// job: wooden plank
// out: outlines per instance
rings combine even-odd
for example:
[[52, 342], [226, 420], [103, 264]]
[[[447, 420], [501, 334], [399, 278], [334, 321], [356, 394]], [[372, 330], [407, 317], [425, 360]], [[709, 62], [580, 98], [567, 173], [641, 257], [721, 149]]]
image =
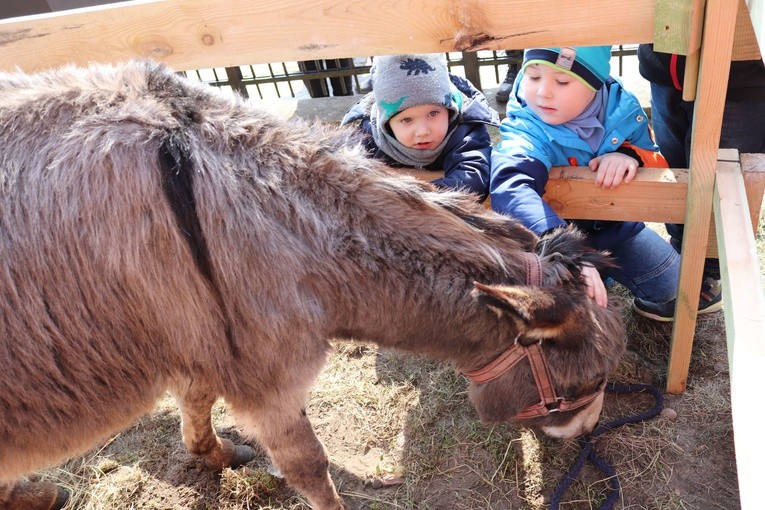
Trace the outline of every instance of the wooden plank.
[[595, 184], [596, 174], [587, 167], [554, 167], [551, 171], [545, 190], [545, 199], [560, 216], [569, 219], [588, 219], [683, 223], [685, 218], [685, 207], [688, 184], [688, 169], [669, 169], [641, 168], [633, 181], [614, 190], [601, 188]]
[[[701, 44], [701, 29], [703, 21], [704, 0], [657, 0], [654, 27], [655, 32], [654, 45], [657, 51], [690, 55], [698, 50]], [[739, 5], [733, 51], [733, 60], [755, 60], [761, 58], [760, 46], [757, 39], [765, 32], [765, 17], [761, 8], [765, 0], [739, 0]], [[747, 9], [747, 3], [753, 4]], [[686, 79], [685, 83], [691, 83]]]
[[[688, 182], [688, 169], [663, 169], [643, 168], [634, 182], [621, 186], [616, 190], [603, 189], [594, 185], [595, 174], [586, 167], [555, 167], [551, 170], [544, 198], [552, 207], [558, 215], [565, 219], [589, 219], [623, 221], [639, 221], [659, 223], [684, 223]], [[396, 168], [397, 172], [427, 181], [431, 181], [443, 176], [443, 172], [404, 168]], [[708, 251], [705, 256], [714, 258], [718, 257], [714, 224], [710, 224]], [[751, 202], [758, 210], [762, 203], [761, 194], [759, 203]]]
[[765, 154], [754, 154], [744, 153], [740, 155], [741, 165], [749, 210], [750, 217], [755, 233], [759, 226], [759, 222], [762, 212], [763, 198], [765, 194]]
[[634, 0], [628, 9], [614, 9], [612, 2], [605, 0], [516, 0], [510, 4], [504, 0], [471, 0], [387, 2], [360, 2], [352, 0], [269, 0], [136, 0], [128, 2], [0, 21], [0, 70], [21, 69], [30, 71], [72, 63], [111, 62], [148, 57], [163, 61], [175, 69], [181, 70], [283, 61], [413, 52], [521, 48], [536, 46], [582, 45], [651, 42], [653, 36], [654, 0]]
[[740, 166], [734, 162], [723, 162], [718, 165], [714, 201], [715, 221], [721, 234], [718, 238], [722, 275], [726, 332], [730, 370], [732, 417], [741, 508], [752, 509], [760, 507], [762, 498], [760, 494], [761, 475], [765, 470], [765, 443], [761, 440], [760, 411], [753, 403], [759, 399], [759, 389], [756, 383], [760, 378], [765, 361], [765, 298], [762, 276], [760, 272], [753, 227], [749, 220], [746, 192]]
[[708, 234], [710, 225], [715, 174], [723, 110], [729, 72], [738, 3], [727, 0], [707, 0], [697, 98], [695, 102], [690, 162], [689, 187], [679, 284], [677, 296], [667, 377], [667, 392], [672, 393], [682, 393], [685, 389], [690, 363], [704, 260], [707, 250]]
[[[754, 60], [762, 58], [760, 48], [752, 21], [752, 16], [747, 8], [745, 0], [740, 0], [739, 10], [737, 15], [736, 32], [734, 37], [733, 56], [733, 60]], [[760, 29], [763, 30], [762, 24], [765, 23], [765, 19], [760, 20]]]
[[683, 84], [683, 100], [687, 101], [691, 101], [695, 100], [698, 78], [698, 72], [700, 59], [701, 36], [703, 24], [703, 8], [705, 4], [705, 0], [693, 0], [689, 31], [689, 47], [686, 53], [687, 54]]
[[744, 0], [747, 8], [760, 50], [761, 54], [764, 47], [765, 49], [765, 0]]
[[[595, 183], [596, 174], [587, 167], [553, 167], [550, 172], [544, 198], [557, 214], [566, 219], [593, 219], [623, 221], [642, 221], [664, 223], [683, 223], [685, 218], [686, 200], [688, 185], [688, 169], [673, 169], [641, 168], [633, 182], [613, 190], [600, 188]], [[406, 168], [396, 168], [397, 172], [424, 180], [430, 181], [443, 176], [443, 172]]]
[[654, 44], [656, 51], [688, 55], [698, 50], [701, 45], [701, 29], [703, 25], [704, 0], [657, 0], [654, 21]]

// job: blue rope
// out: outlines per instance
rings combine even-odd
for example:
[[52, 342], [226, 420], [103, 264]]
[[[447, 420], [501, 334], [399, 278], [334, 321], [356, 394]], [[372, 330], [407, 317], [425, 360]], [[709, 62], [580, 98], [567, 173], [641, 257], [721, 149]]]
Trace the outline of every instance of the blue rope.
[[606, 391], [619, 394], [642, 392], [649, 392], [654, 396], [655, 406], [651, 409], [633, 416], [620, 418], [599, 426], [590, 435], [580, 438], [578, 441], [582, 449], [578, 458], [565, 477], [556, 488], [551, 498], [551, 510], [558, 510], [560, 503], [561, 497], [580, 472], [584, 465], [588, 460], [601, 472], [607, 477], [607, 481], [610, 488], [608, 497], [597, 510], [611, 510], [618, 499], [620, 494], [620, 485], [614, 469], [609, 464], [599, 457], [594, 448], [594, 440], [606, 432], [628, 423], [635, 423], [647, 420], [658, 415], [663, 410], [663, 394], [659, 389], [649, 385], [639, 384], [626, 385], [609, 382], [606, 387]]

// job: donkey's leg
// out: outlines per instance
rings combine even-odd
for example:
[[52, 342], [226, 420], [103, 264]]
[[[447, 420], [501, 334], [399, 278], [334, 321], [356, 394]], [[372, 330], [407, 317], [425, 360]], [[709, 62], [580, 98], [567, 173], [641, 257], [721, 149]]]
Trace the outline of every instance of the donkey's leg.
[[267, 449], [271, 459], [289, 484], [306, 496], [315, 510], [339, 510], [345, 508], [328, 473], [328, 459], [322, 445], [316, 436], [304, 410], [290, 413], [284, 412], [258, 412], [256, 429], [260, 441]]
[[212, 423], [211, 409], [217, 398], [216, 394], [205, 385], [197, 381], [182, 380], [176, 382], [170, 390], [177, 402], [181, 413], [182, 423], [182, 435], [184, 443], [189, 451], [194, 455], [202, 457], [210, 468], [220, 470], [226, 467], [237, 467], [247, 463], [255, 457], [256, 453], [251, 447], [244, 445], [234, 445], [233, 441], [217, 436]]
[[5, 510], [60, 510], [66, 503], [68, 499], [68, 493], [63, 489], [49, 482], [33, 482], [19, 481], [15, 483], [7, 484], [0, 483], [0, 509]]

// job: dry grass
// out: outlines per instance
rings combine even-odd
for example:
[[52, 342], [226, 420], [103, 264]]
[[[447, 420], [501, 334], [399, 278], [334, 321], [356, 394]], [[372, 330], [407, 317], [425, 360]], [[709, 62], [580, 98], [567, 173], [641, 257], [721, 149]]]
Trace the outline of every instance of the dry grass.
[[[330, 456], [332, 476], [351, 509], [517, 509], [538, 510], [549, 508], [550, 495], [579, 455], [578, 443], [549, 440], [510, 426], [487, 427], [480, 424], [466, 397], [466, 382], [448, 366], [352, 344], [338, 344], [312, 393], [308, 412]], [[615, 469], [623, 491], [617, 509], [724, 509], [739, 508], [732, 434], [727, 356], [723, 314], [699, 318], [686, 393], [666, 398], [666, 405], [678, 414], [625, 426], [602, 435], [595, 444], [596, 451]], [[246, 467], [214, 475], [184, 451], [178, 432], [179, 419], [173, 402], [169, 398], [160, 403], [158, 410], [92, 453], [41, 474], [71, 490], [73, 496], [68, 509], [226, 509], [306, 509], [305, 499], [265, 471], [269, 462], [263, 454]], [[634, 317], [629, 310], [624, 310], [630, 341], [627, 353], [611, 380], [664, 386], [671, 326]], [[562, 509], [596, 509], [607, 497], [608, 485], [602, 474], [588, 465], [563, 496]], [[607, 395], [603, 423], [652, 407], [650, 395]], [[221, 434], [242, 442], [222, 403], [215, 408], [215, 420]], [[761, 267], [765, 272], [765, 226], [760, 227], [757, 238]], [[400, 476], [401, 484], [380, 488], [380, 479]]]

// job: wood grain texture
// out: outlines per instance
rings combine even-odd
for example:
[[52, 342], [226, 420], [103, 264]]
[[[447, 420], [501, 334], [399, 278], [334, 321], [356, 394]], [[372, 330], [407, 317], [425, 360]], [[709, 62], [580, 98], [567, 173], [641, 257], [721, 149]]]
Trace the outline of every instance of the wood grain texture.
[[755, 31], [754, 20], [755, 13], [748, 10], [746, 4], [746, 0], [740, 0], [740, 4], [737, 17], [736, 32], [734, 37], [733, 54], [733, 60], [754, 60], [762, 58], [760, 47], [765, 30], [765, 18], [757, 20], [758, 31]]
[[761, 475], [765, 461], [765, 445], [761, 439], [761, 428], [759, 424], [759, 409], [751, 404], [757, 397], [756, 381], [765, 363], [765, 296], [762, 275], [760, 274], [753, 229], [746, 206], [747, 192], [739, 165], [734, 162], [723, 162], [718, 165], [714, 204], [716, 221], [720, 234], [718, 241], [721, 262], [723, 289], [725, 300], [725, 321], [730, 371], [732, 416], [741, 508], [748, 509], [760, 508], [762, 498], [760, 493]]
[[704, 28], [704, 43], [702, 47], [698, 87], [694, 111], [693, 134], [691, 146], [689, 189], [687, 203], [680, 275], [667, 377], [667, 392], [672, 393], [682, 393], [685, 389], [690, 363], [704, 260], [706, 254], [711, 218], [713, 192], [723, 109], [731, 58], [738, 3], [727, 0], [707, 0]]
[[650, 42], [653, 36], [654, 0], [634, 0], [628, 9], [614, 9], [610, 1], [546, 0], [387, 0], [311, 0], [143, 0], [0, 21], [0, 70], [19, 68], [29, 71], [72, 63], [85, 64], [91, 61], [110, 62], [149, 57], [165, 62], [174, 69], [181, 70], [296, 60], [416, 52], [519, 48], [539, 46], [610, 44]]
[[765, 48], [765, 0], [743, 0], [751, 22], [761, 54], [763, 46]]

